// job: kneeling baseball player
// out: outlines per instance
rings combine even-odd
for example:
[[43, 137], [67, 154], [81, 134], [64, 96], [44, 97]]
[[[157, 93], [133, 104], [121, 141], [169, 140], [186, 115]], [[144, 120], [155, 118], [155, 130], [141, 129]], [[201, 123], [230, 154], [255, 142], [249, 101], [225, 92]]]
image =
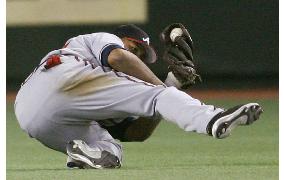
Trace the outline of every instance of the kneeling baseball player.
[[121, 25], [111, 33], [102, 32], [77, 36], [68, 40], [63, 48], [48, 53], [21, 86], [15, 101], [15, 113], [21, 127], [30, 137], [35, 138], [47, 147], [67, 154], [67, 166], [71, 168], [117, 168], [121, 166], [122, 156], [122, 145], [114, 139], [124, 142], [131, 141], [143, 141], [148, 138], [162, 119], [174, 123], [185, 131], [191, 131], [208, 135], [218, 139], [228, 137], [233, 129], [239, 125], [249, 125], [259, 118], [262, 109], [258, 103], [250, 103], [234, 107], [226, 110], [205, 104], [180, 90], [186, 89], [200, 78], [193, 63], [193, 42], [186, 28], [181, 23], [174, 23], [165, 28], [161, 34], [161, 39], [166, 47], [163, 58], [168, 64], [170, 71], [165, 82], [160, 81], [146, 65], [155, 62], [157, 58], [154, 50], [150, 45], [149, 36], [141, 29], [134, 25]]

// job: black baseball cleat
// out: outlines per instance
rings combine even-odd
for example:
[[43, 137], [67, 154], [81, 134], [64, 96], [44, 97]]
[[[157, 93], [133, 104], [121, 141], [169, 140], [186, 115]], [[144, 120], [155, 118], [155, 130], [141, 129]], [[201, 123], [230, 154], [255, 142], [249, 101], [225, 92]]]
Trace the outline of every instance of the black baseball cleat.
[[221, 139], [229, 136], [232, 130], [239, 125], [249, 125], [251, 124], [258, 119], [260, 115], [263, 111], [260, 105], [256, 103], [250, 103], [243, 105], [239, 105], [224, 111], [214, 116], [207, 126], [207, 133], [212, 136], [216, 138]]
[[92, 148], [87, 145], [84, 141], [80, 140], [73, 140], [68, 143], [66, 148], [68, 156], [67, 161], [67, 167], [72, 168], [88, 169], [91, 168], [95, 169], [114, 168], [119, 168], [121, 165], [119, 158], [109, 152], [104, 150], [102, 152], [100, 149], [96, 148]]
[[67, 161], [66, 165], [68, 168], [72, 168], [87, 169], [92, 168], [92, 167], [85, 163], [84, 162], [75, 160], [68, 155], [67, 157]]

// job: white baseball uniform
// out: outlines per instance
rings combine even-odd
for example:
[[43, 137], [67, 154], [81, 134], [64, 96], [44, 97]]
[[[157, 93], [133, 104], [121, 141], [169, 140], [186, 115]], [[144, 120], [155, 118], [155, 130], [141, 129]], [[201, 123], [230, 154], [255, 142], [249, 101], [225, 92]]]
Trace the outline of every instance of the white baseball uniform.
[[[22, 129], [45, 145], [55, 150], [66, 153], [66, 142], [76, 139], [84, 140], [91, 147], [109, 151], [121, 159], [122, 151], [121, 145], [113, 139], [111, 135], [104, 129], [99, 126], [98, 121], [109, 123], [117, 123], [128, 117], [136, 117], [134, 119], [140, 116], [157, 118], [161, 118], [174, 123], [186, 131], [193, 131], [206, 134], [206, 127], [211, 118], [222, 110], [210, 105], [205, 105], [198, 100], [179, 90], [174, 87], [165, 87], [161, 85], [156, 86], [133, 77], [121, 72], [117, 72], [109, 67], [107, 60], [108, 55], [112, 49], [119, 48], [124, 48], [123, 42], [117, 36], [107, 33], [94, 33], [92, 34], [82, 35], [69, 39], [64, 48], [50, 52], [41, 60], [40, 64], [30, 76], [26, 80], [23, 84], [17, 95], [15, 105], [15, 110], [17, 118]], [[44, 68], [53, 57], [60, 58], [60, 64], [50, 68]]]

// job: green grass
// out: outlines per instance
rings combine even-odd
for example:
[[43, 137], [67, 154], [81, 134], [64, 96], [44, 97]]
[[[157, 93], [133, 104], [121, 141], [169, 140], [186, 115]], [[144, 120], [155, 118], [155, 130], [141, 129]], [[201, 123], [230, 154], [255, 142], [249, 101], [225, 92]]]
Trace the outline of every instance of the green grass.
[[[124, 147], [124, 159], [122, 168], [111, 170], [72, 170], [65, 167], [66, 156], [64, 154], [48, 149], [35, 140], [30, 138], [20, 129], [14, 116], [12, 104], [7, 104], [7, 179], [37, 179], [105, 179], [195, 179], [199, 180], [208, 179], [212, 180], [249, 179], [265, 180], [278, 179], [279, 167], [278, 155], [279, 129], [278, 122], [279, 120], [278, 99], [273, 99], [269, 100], [258, 100], [263, 106], [265, 111], [260, 120], [251, 126], [238, 128], [233, 133], [231, 137], [221, 140], [216, 140], [208, 136], [192, 133], [186, 133], [179, 129], [175, 125], [166, 122], [162, 122], [155, 132], [152, 137], [145, 142], [139, 143], [123, 143]], [[248, 101], [226, 101], [222, 100], [216, 101], [211, 101], [206, 102], [221, 106], [229, 107], [235, 104], [243, 103]]]

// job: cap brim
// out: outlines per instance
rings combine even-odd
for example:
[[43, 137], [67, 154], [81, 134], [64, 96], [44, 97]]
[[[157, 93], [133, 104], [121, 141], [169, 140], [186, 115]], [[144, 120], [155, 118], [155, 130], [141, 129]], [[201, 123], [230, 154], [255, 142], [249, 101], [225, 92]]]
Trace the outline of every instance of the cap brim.
[[146, 53], [144, 61], [145, 63], [150, 64], [156, 62], [157, 58], [157, 56], [155, 50], [149, 45], [145, 44], [141, 44], [143, 47]]

